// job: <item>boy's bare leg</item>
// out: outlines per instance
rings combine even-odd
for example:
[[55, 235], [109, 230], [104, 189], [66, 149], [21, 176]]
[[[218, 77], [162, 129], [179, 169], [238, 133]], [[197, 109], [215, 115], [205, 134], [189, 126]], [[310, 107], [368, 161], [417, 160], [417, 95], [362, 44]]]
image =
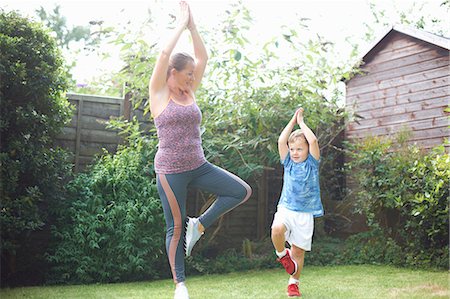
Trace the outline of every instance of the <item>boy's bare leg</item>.
[[273, 244], [277, 252], [282, 252], [285, 248], [285, 241], [286, 243], [285, 236], [286, 228], [283, 224], [279, 224], [277, 225], [272, 227], [272, 232], [271, 236]]
[[293, 275], [297, 270], [297, 265], [295, 261], [291, 257], [290, 250], [285, 248], [285, 243], [286, 241], [285, 236], [286, 228], [284, 224], [278, 224], [272, 227], [272, 241], [274, 246], [276, 250], [276, 254], [278, 257], [277, 261], [279, 261], [283, 266], [288, 274]]
[[298, 267], [297, 272], [292, 275], [291, 277], [297, 280], [300, 278], [300, 275], [303, 268], [304, 262], [305, 252], [306, 251], [294, 245], [292, 245], [291, 250], [292, 254], [292, 258], [296, 261]]

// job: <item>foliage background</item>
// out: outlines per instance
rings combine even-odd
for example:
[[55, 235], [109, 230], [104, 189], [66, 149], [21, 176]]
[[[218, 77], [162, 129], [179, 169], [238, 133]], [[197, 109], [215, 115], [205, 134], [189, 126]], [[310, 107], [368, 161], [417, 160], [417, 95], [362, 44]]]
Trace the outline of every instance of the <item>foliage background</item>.
[[156, 140], [143, 137], [136, 122], [125, 125], [118, 124], [128, 136], [126, 145], [121, 145], [115, 154], [105, 153], [88, 171], [77, 176], [67, 187], [67, 207], [53, 227], [53, 236], [52, 245], [47, 255], [51, 268], [46, 282], [53, 283], [69, 282], [74, 283], [115, 282], [123, 281], [144, 280], [159, 278], [166, 272], [168, 265], [165, 255], [164, 231], [165, 225], [152, 165], [148, 163], [155, 154]]
[[0, 96], [1, 100], [0, 121], [1, 150], [0, 155], [0, 208], [2, 281], [33, 283], [34, 278], [27, 273], [41, 273], [45, 271], [45, 260], [43, 256], [47, 247], [46, 240], [42, 238], [43, 232], [48, 231], [49, 225], [59, 212], [61, 202], [64, 198], [64, 184], [70, 179], [71, 171], [68, 155], [64, 150], [53, 147], [53, 139], [63, 126], [70, 120], [72, 111], [64, 93], [68, 86], [68, 74], [64, 65], [60, 51], [48, 30], [38, 23], [30, 21], [13, 12], [7, 13], [0, 9]]
[[[71, 175], [64, 152], [51, 147], [52, 137], [72, 114], [63, 95], [70, 79], [55, 48], [56, 42], [42, 32], [41, 26], [15, 15], [20, 24], [1, 26], [0, 44], [2, 53], [13, 53], [0, 61], [2, 80], [2, 151], [1, 155], [2, 171], [2, 266], [18, 262], [17, 266], [2, 272], [2, 284], [59, 283], [109, 282], [167, 277], [169, 273], [163, 245], [163, 219], [155, 187], [152, 163], [157, 141], [154, 130], [143, 130], [152, 122], [148, 113], [140, 122], [111, 122], [123, 132], [126, 142], [115, 155], [107, 153], [96, 161], [90, 170], [67, 183]], [[279, 167], [276, 143], [279, 133], [299, 105], [305, 108], [307, 122], [319, 138], [322, 154], [321, 172], [322, 192], [325, 205], [332, 200], [346, 200], [344, 186], [343, 148], [340, 142], [342, 131], [350, 117], [343, 108], [344, 79], [348, 79], [356, 72], [358, 45], [354, 43], [352, 54], [337, 61], [336, 45], [320, 36], [312, 35], [307, 20], [301, 19], [293, 26], [280, 28], [280, 33], [258, 47], [250, 42], [250, 29], [253, 25], [252, 13], [240, 2], [235, 2], [224, 12], [222, 21], [214, 28], [199, 28], [210, 52], [210, 60], [197, 100], [203, 112], [202, 136], [206, 155], [209, 160], [245, 178], [257, 178], [262, 169]], [[358, 172], [358, 178], [368, 191], [361, 193], [357, 209], [367, 217], [370, 230], [343, 241], [329, 238], [322, 234], [315, 244], [316, 249], [307, 259], [313, 265], [352, 263], [389, 263], [405, 266], [427, 266], [446, 267], [448, 263], [448, 225], [442, 213], [448, 211], [447, 194], [442, 186], [448, 185], [448, 156], [439, 149], [427, 156], [415, 149], [398, 155], [389, 153], [389, 145], [371, 146], [369, 142], [352, 149], [361, 168], [368, 171], [375, 162], [383, 171], [372, 173]], [[89, 87], [90, 92], [119, 92], [125, 81], [135, 107], [148, 108], [148, 80], [157, 55], [156, 40], [146, 39], [146, 31], [159, 32], [158, 25], [150, 19], [138, 30], [125, 27], [101, 31], [110, 36], [108, 41], [121, 47], [121, 56], [126, 66], [118, 73], [107, 75]], [[188, 261], [189, 273], [211, 273], [205, 262], [222, 272], [274, 266], [270, 239], [259, 242], [244, 240], [242, 249], [237, 249], [214, 256], [201, 256]], [[87, 46], [96, 47], [96, 41], [83, 30], [78, 32], [74, 29], [56, 37], [60, 47], [67, 47], [71, 40], [85, 35]], [[40, 11], [41, 20], [58, 32], [67, 29], [56, 11], [51, 16]], [[401, 21], [423, 29], [429, 21], [436, 25], [440, 20], [421, 18], [416, 22], [403, 13]], [[395, 228], [383, 222], [379, 215], [380, 210], [388, 210], [399, 216]], [[47, 54], [37, 63], [18, 63], [35, 56], [14, 56], [22, 53]], [[375, 23], [380, 26], [388, 19], [384, 12], [374, 10]], [[16, 27], [23, 29], [32, 39], [11, 38]], [[21, 96], [6, 94], [18, 86], [28, 94], [22, 100]], [[281, 50], [296, 54], [288, 59], [280, 56]], [[412, 235], [422, 226], [426, 228], [416, 240]], [[374, 31], [368, 30], [366, 39], [371, 40]], [[45, 46], [32, 44], [42, 39]], [[391, 191], [393, 186], [402, 186], [400, 190]], [[5, 74], [16, 74], [6, 80]], [[29, 273], [36, 274], [31, 282]], [[414, 164], [407, 158], [414, 157]]]
[[405, 264], [411, 266], [431, 266], [443, 268], [447, 267], [449, 263], [449, 210], [450, 158], [443, 145], [435, 148], [428, 153], [413, 145], [406, 145], [407, 137], [404, 132], [397, 139], [375, 138], [368, 138], [357, 144], [349, 145], [352, 160], [348, 166], [349, 172], [357, 183], [354, 192], [356, 199], [356, 211], [365, 215], [371, 232], [352, 237], [356, 249], [359, 244], [366, 244], [359, 252], [363, 261], [367, 261], [368, 257], [376, 258], [369, 253], [366, 257], [362, 252], [369, 250], [383, 258], [386, 253], [389, 262], [396, 264]]
[[[235, 4], [227, 11], [220, 27], [202, 31], [202, 35], [209, 45], [210, 55], [209, 67], [196, 98], [203, 113], [202, 132], [203, 145], [208, 160], [245, 178], [257, 178], [264, 167], [279, 167], [276, 143], [279, 133], [300, 104], [306, 109], [308, 123], [316, 132], [323, 151], [328, 151], [322, 162], [324, 181], [335, 182], [341, 170], [334, 168], [334, 153], [339, 154], [331, 145], [342, 130], [346, 115], [339, 107], [338, 102], [341, 95], [338, 86], [342, 77], [350, 75], [345, 67], [333, 64], [327, 57], [333, 50], [333, 45], [319, 38], [307, 41], [301, 40], [298, 36], [302, 34], [291, 28], [283, 37], [269, 41], [261, 51], [255, 51], [247, 36], [252, 20], [250, 13], [242, 4]], [[114, 127], [120, 128], [127, 139], [127, 144], [114, 155], [105, 155], [85, 174], [78, 176], [69, 186], [68, 212], [54, 228], [55, 250], [48, 253], [52, 265], [51, 282], [104, 282], [155, 278], [167, 275], [167, 262], [164, 256], [162, 216], [155, 187], [154, 174], [151, 170], [157, 142], [155, 129], [143, 131], [147, 122], [145, 118], [139, 122], [113, 121]], [[157, 53], [153, 43], [145, 41], [141, 35], [153, 24], [146, 24], [142, 31], [118, 33], [114, 42], [122, 47], [122, 58], [128, 64], [114, 80], [127, 82], [127, 90], [131, 93], [134, 106], [147, 108], [149, 75]], [[282, 45], [305, 54], [292, 61], [292, 66], [267, 68], [277, 60], [275, 50]], [[223, 258], [217, 257], [217, 269], [227, 270], [232, 263], [226, 261], [240, 260], [241, 265], [250, 264], [238, 254], [225, 254]], [[188, 267], [195, 273], [204, 273], [202, 262], [190, 261]], [[158, 216], [148, 224], [140, 214]], [[154, 242], [137, 242], [136, 237], [152, 238]], [[262, 267], [270, 257], [265, 257], [254, 266]], [[333, 185], [329, 184], [323, 188], [325, 194]], [[130, 201], [138, 205], [130, 207]]]

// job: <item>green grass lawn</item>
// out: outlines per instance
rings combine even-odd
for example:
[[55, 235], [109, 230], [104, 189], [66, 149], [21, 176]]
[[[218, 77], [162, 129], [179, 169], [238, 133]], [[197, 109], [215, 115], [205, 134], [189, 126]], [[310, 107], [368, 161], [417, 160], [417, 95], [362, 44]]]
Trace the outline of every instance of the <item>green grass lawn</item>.
[[[449, 298], [449, 271], [439, 271], [414, 270], [385, 266], [380, 266], [360, 265], [362, 266], [305, 267], [300, 286], [304, 298], [439, 298]], [[283, 269], [278, 269], [232, 273], [220, 275], [194, 276], [189, 277], [186, 283], [192, 299], [206, 298], [211, 299], [222, 298], [226, 299], [255, 298], [270, 299], [287, 298], [285, 293], [288, 276]], [[171, 280], [159, 280], [161, 281], [111, 284], [61, 286], [16, 288], [12, 289], [2, 289], [0, 295], [1, 299], [12, 298], [84, 298], [173, 298], [173, 284]]]

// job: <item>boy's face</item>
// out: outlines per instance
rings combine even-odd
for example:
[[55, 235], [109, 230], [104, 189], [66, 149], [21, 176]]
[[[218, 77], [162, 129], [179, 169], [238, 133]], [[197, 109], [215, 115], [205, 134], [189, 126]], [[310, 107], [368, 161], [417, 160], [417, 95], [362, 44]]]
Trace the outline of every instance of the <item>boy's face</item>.
[[303, 139], [299, 138], [294, 140], [295, 141], [288, 144], [289, 148], [290, 159], [297, 163], [305, 161], [307, 159], [309, 151], [309, 146], [307, 142]]

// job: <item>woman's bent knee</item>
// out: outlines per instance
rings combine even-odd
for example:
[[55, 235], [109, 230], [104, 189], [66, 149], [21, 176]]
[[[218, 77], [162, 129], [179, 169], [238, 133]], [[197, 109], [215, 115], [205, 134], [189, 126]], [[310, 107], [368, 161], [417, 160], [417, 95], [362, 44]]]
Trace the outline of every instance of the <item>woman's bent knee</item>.
[[241, 188], [240, 187], [241, 191], [238, 196], [238, 198], [240, 198], [242, 203], [248, 200], [250, 197], [252, 193], [252, 188], [247, 183], [243, 182], [242, 187], [244, 188]]

